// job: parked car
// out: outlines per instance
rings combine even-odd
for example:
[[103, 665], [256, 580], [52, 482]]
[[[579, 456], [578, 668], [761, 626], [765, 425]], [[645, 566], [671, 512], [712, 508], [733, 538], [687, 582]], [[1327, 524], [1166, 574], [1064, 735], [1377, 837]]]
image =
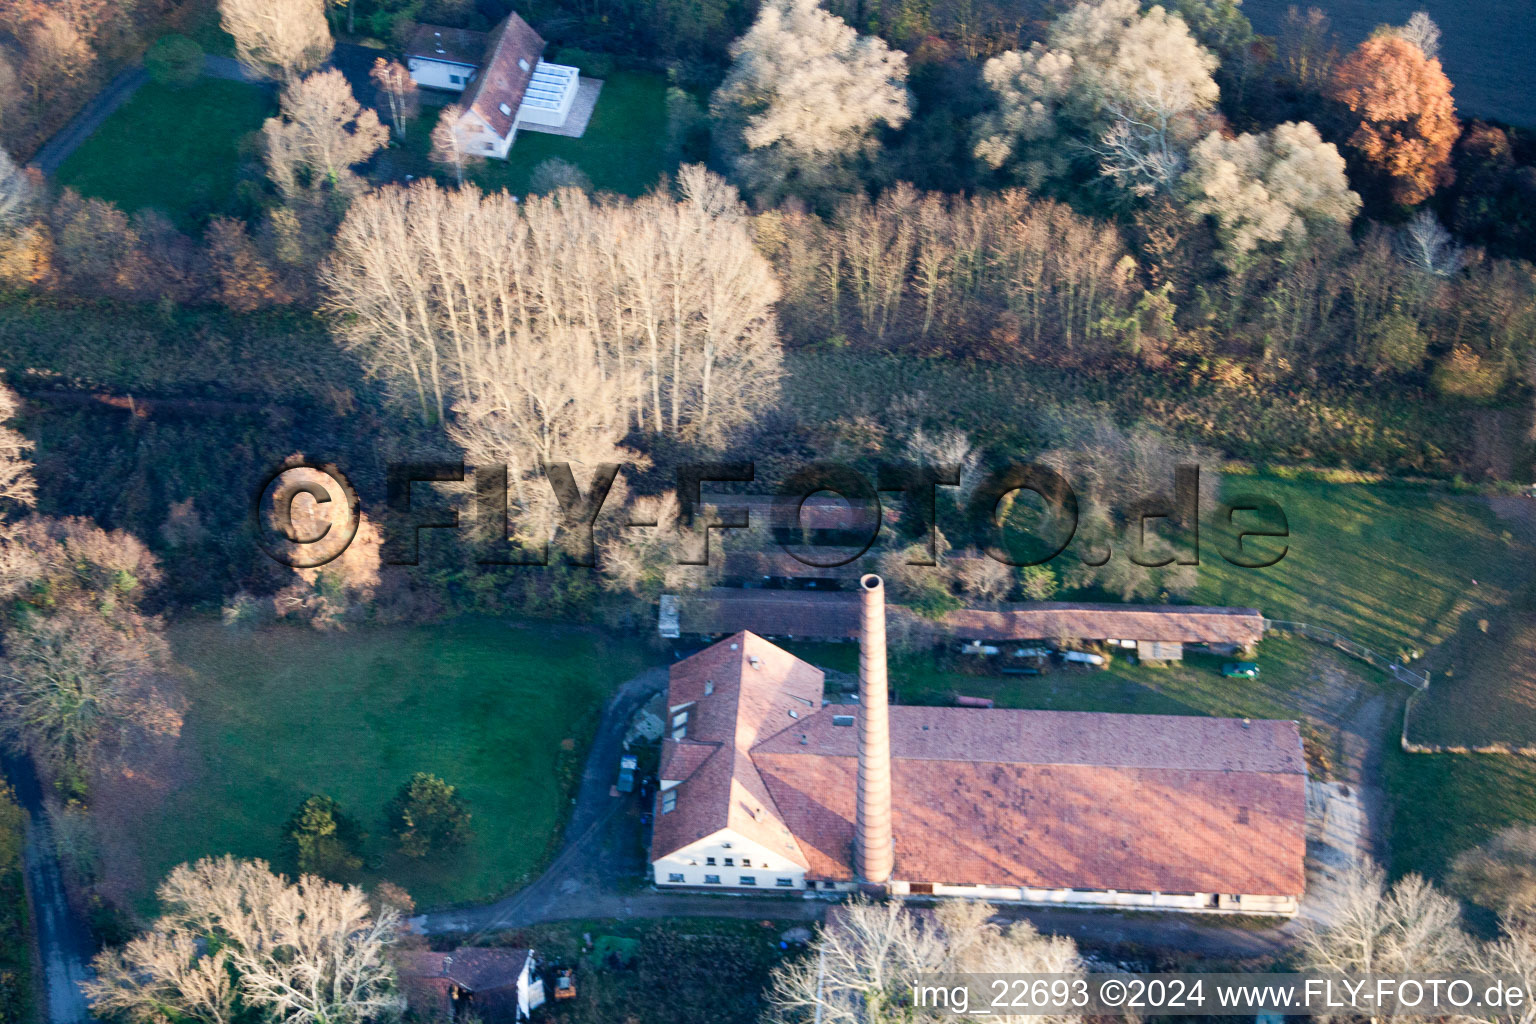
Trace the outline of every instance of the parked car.
[[636, 755], [624, 755], [621, 759], [617, 785], [617, 789], [622, 793], [630, 793], [634, 791], [638, 766], [638, 761]]
[[1063, 651], [1061, 657], [1064, 662], [1088, 665], [1095, 667], [1103, 667], [1106, 663], [1105, 658], [1100, 655], [1087, 652], [1073, 651]]
[[1259, 675], [1259, 665], [1249, 662], [1232, 662], [1223, 664], [1220, 671], [1221, 676], [1228, 677], [1255, 678]]

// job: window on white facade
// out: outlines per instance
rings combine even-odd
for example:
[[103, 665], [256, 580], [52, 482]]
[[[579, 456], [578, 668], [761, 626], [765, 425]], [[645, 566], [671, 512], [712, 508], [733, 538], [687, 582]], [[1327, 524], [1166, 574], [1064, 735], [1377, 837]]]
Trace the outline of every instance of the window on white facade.
[[685, 881], [685, 876], [681, 873], [669, 873], [669, 882], [676, 883], [681, 883]]
[[716, 864], [716, 858], [712, 856], [706, 858], [706, 865], [713, 866]]
[[730, 857], [726, 857], [724, 860], [724, 866], [734, 866], [734, 858]]
[[670, 790], [662, 794], [661, 803], [661, 810], [663, 814], [669, 813], [676, 809], [677, 797], [676, 790]]
[[749, 875], [740, 875], [740, 885], [745, 886], [753, 886], [757, 885], [755, 876]]
[[463, 80], [461, 76], [456, 74], [450, 74], [449, 79], [452, 84], [462, 84]]
[[750, 859], [743, 858], [741, 863], [743, 867], [752, 867]]
[[794, 883], [792, 878], [780, 877], [775, 879], [775, 885], [779, 887], [792, 887]]
[[705, 874], [705, 884], [720, 884], [720, 876], [713, 874]]

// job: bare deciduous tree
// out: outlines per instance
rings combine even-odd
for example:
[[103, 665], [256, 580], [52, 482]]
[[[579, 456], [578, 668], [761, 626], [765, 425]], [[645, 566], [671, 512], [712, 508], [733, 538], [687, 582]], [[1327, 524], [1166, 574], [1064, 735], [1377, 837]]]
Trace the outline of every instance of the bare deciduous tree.
[[997, 110], [979, 118], [974, 152], [994, 169], [1013, 163], [1020, 177], [1031, 185], [1066, 169], [1066, 161], [1052, 150], [1061, 146], [1060, 136], [1083, 137], [1088, 149], [1099, 156], [1103, 173], [1141, 193], [1169, 190], [1182, 169], [1184, 150], [1195, 136], [1200, 117], [1214, 106], [1219, 91], [1212, 77], [1218, 59], [1195, 40], [1181, 17], [1155, 5], [1143, 13], [1137, 0], [1085, 0], [1068, 9], [1051, 24], [1045, 43], [1037, 43], [1028, 52], [1010, 51], [988, 61], [983, 75], [997, 97]]
[[177, 866], [157, 890], [163, 912], [151, 931], [117, 951], [103, 952], [95, 960], [97, 979], [83, 986], [96, 1006], [141, 1021], [163, 1020], [169, 1014], [212, 1024], [226, 1024], [237, 1000], [281, 1024], [357, 1024], [398, 1019], [404, 1008], [386, 952], [397, 936], [398, 913], [386, 904], [374, 915], [362, 890], [307, 876], [294, 883], [272, 872], [264, 861], [241, 861], [227, 856]]
[[1378, 973], [1436, 974], [1453, 971], [1465, 964], [1472, 948], [1468, 938], [1462, 930], [1459, 903], [1441, 893], [1419, 875], [1407, 875], [1389, 888], [1383, 870], [1368, 861], [1353, 867], [1340, 884], [1332, 919], [1326, 923], [1306, 922], [1300, 936], [1300, 957], [1307, 969], [1365, 974]]
[[325, 18], [323, 0], [219, 0], [222, 27], [234, 38], [237, 58], [256, 75], [286, 83], [320, 66], [331, 54], [333, 43]]
[[763, 5], [753, 26], [732, 45], [733, 64], [710, 105], [744, 186], [759, 194], [776, 192], [795, 173], [815, 183], [823, 183], [831, 166], [867, 150], [877, 125], [902, 126], [910, 114], [905, 53], [891, 50], [876, 36], [864, 36], [812, 0], [774, 0]]
[[406, 126], [409, 119], [414, 117], [419, 107], [419, 89], [405, 66], [399, 62], [377, 57], [369, 75], [388, 104], [391, 122], [400, 138], [406, 138]]
[[1449, 278], [1463, 267], [1465, 260], [1465, 253], [1431, 210], [1424, 207], [1399, 231], [1396, 248], [1400, 258], [1409, 265], [1433, 277]]
[[107, 621], [90, 608], [70, 606], [48, 615], [28, 615], [5, 632], [6, 659], [0, 670], [0, 730], [13, 745], [26, 750], [55, 777], [75, 779], [92, 762], [102, 740], [118, 738], [126, 729], [141, 728], [153, 733], [173, 733], [180, 728], [179, 716], [155, 689], [156, 677], [169, 660], [168, 649], [156, 629], [133, 614], [119, 614], [116, 621]]
[[4, 150], [0, 148], [0, 234], [10, 234], [28, 222], [35, 212], [38, 190], [34, 181]]
[[1441, 29], [1426, 11], [1419, 11], [1412, 14], [1407, 22], [1398, 32], [1401, 37], [1417, 46], [1428, 59], [1438, 59], [1440, 54]]
[[36, 504], [36, 488], [32, 464], [27, 457], [34, 445], [19, 432], [5, 424], [16, 416], [20, 408], [20, 399], [7, 387], [0, 382], [0, 519], [19, 508], [29, 508]]
[[1536, 918], [1536, 826], [1514, 826], [1501, 830], [1485, 843], [1458, 855], [1452, 865], [1450, 884], [1454, 891], [1472, 901], [1495, 910], [1507, 921], [1528, 921]]
[[311, 193], [328, 191], [350, 196], [363, 187], [351, 168], [369, 158], [387, 142], [387, 132], [373, 111], [358, 104], [342, 72], [329, 69], [290, 83], [281, 93], [281, 115], [267, 120], [264, 126], [269, 174], [283, 196], [291, 198], [306, 190]]
[[430, 136], [431, 145], [430, 158], [436, 163], [453, 169], [457, 183], [462, 188], [465, 183], [465, 175], [468, 168], [483, 161], [484, 157], [470, 148], [468, 133], [463, 123], [464, 108], [456, 104], [449, 104], [443, 108]]
[[[912, 1006], [911, 987], [916, 975], [935, 972], [974, 972], [1078, 974], [1083, 970], [1074, 943], [1068, 938], [1042, 936], [1025, 921], [1003, 929], [991, 921], [996, 909], [983, 902], [946, 902], [928, 920], [921, 920], [898, 901], [878, 905], [861, 899], [837, 909], [820, 929], [807, 954], [776, 967], [768, 991], [768, 1019], [776, 1024], [808, 1024], [811, 1020], [833, 1024], [877, 1024], [897, 1018], [917, 1024], [953, 1019], [948, 1008]], [[1003, 1016], [1000, 1021], [1031, 1020], [1046, 1024], [1072, 1024], [1081, 1018], [1065, 1015], [1045, 1015], [1030, 1018]]]
[[429, 182], [372, 193], [353, 204], [323, 275], [339, 334], [401, 398], [416, 402], [425, 416], [451, 421], [454, 435], [482, 465], [509, 465], [519, 502], [531, 500], [521, 486], [547, 461], [574, 461], [589, 466], [616, 458], [618, 441], [632, 428], [716, 441], [776, 393], [780, 357], [772, 306], [777, 293], [771, 270], [752, 245], [744, 212], [733, 190], [700, 168], [684, 168], [679, 174], [680, 200], [659, 191], [632, 203], [609, 198], [594, 201], [574, 189], [517, 203], [504, 193], [483, 196], [474, 188], [446, 191]]
[[1182, 181], [1193, 213], [1214, 217], [1229, 263], [1241, 261], [1261, 243], [1302, 240], [1311, 229], [1326, 224], [1348, 224], [1362, 205], [1359, 196], [1349, 189], [1343, 158], [1333, 144], [1324, 142], [1311, 124], [1286, 122], [1263, 134], [1242, 134], [1230, 139], [1215, 131], [1195, 146], [1190, 155], [1190, 169]]

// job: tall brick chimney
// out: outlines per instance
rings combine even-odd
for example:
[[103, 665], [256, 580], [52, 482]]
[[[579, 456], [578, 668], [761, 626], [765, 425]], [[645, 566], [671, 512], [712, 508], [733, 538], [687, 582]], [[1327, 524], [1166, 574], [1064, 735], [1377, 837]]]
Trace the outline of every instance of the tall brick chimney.
[[857, 873], [861, 882], [881, 886], [890, 880], [894, 866], [892, 826], [892, 794], [884, 594], [882, 577], [869, 573], [860, 579], [862, 610], [859, 683], [860, 713], [858, 719], [859, 746], [856, 836]]

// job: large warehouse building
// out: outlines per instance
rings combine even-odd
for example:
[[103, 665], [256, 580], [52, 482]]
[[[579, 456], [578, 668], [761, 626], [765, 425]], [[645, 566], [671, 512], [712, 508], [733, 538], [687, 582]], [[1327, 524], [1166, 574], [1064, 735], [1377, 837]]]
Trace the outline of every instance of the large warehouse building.
[[657, 885], [709, 888], [849, 890], [870, 885], [894, 894], [955, 895], [1030, 902], [1272, 914], [1294, 914], [1304, 886], [1306, 768], [1295, 722], [986, 709], [887, 706], [883, 587], [878, 577], [867, 576], [855, 606], [861, 645], [859, 705], [823, 704], [823, 673], [752, 632], [738, 632], [672, 667], [651, 858]]

